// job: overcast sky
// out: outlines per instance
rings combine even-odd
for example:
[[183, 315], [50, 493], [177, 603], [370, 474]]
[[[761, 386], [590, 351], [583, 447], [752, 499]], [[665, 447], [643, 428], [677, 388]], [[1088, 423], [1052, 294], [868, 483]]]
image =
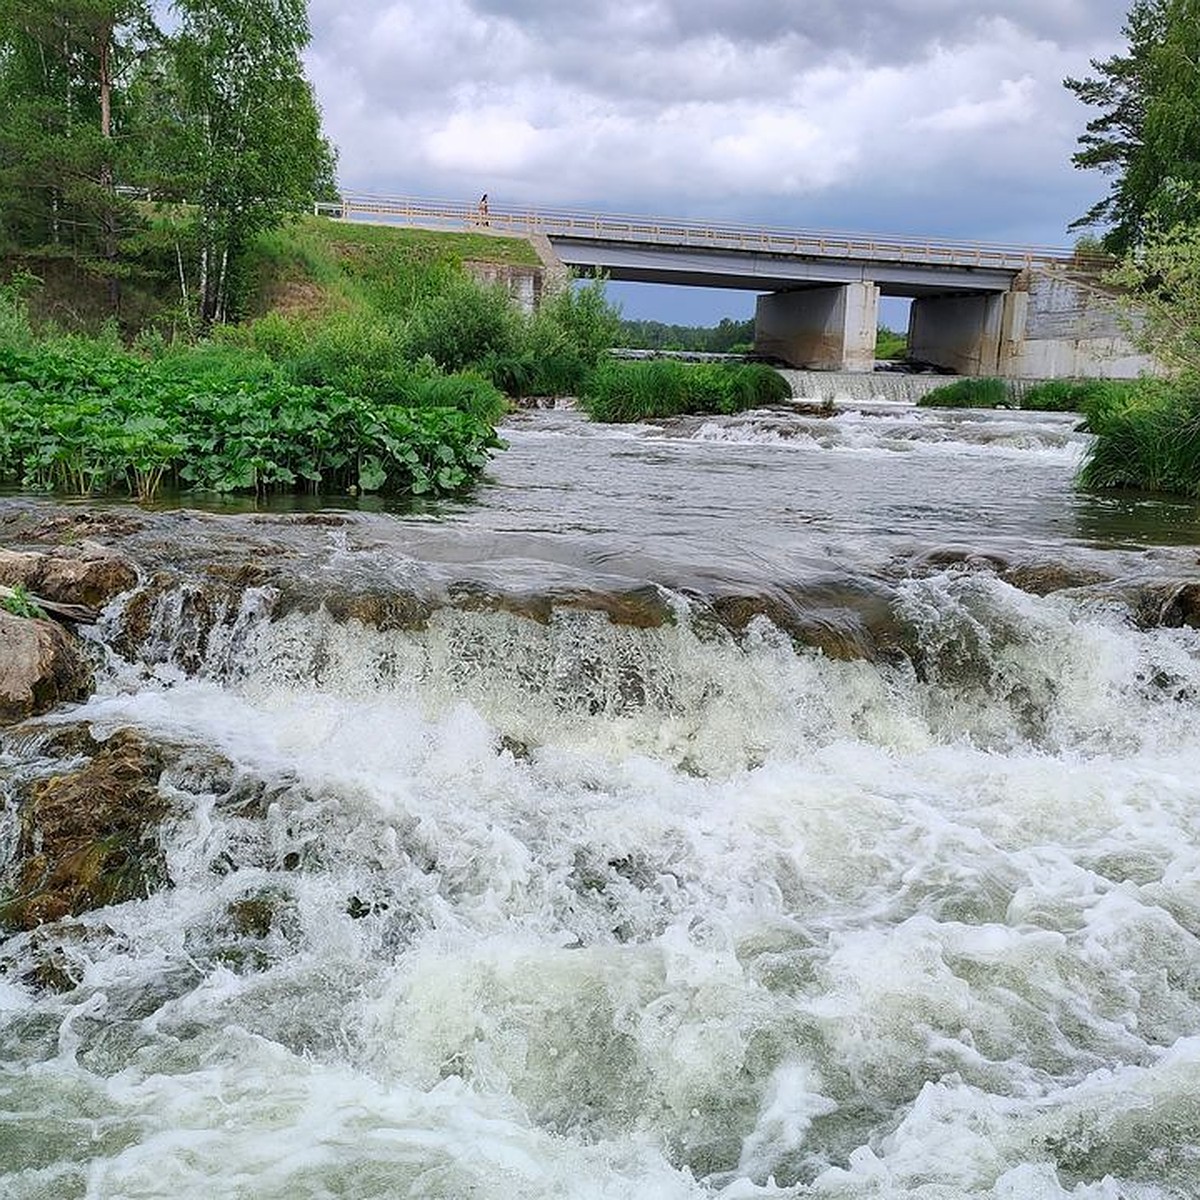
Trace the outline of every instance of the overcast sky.
[[1063, 76], [1089, 73], [1088, 60], [1117, 51], [1128, 0], [621, 0], [311, 0], [314, 37], [308, 60], [330, 135], [340, 149], [340, 180], [346, 189], [473, 200], [487, 190], [493, 205], [543, 205], [820, 228], [950, 236], [1002, 242], [1070, 244], [1066, 225], [1107, 190], [1102, 176], [1074, 171], [1068, 162], [1088, 113], [1062, 86]]

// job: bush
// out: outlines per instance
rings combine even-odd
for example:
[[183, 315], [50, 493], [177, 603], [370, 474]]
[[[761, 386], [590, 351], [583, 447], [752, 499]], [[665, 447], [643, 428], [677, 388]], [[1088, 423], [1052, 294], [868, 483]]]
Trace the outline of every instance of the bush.
[[510, 297], [503, 287], [482, 285], [462, 276], [449, 279], [442, 289], [417, 308], [409, 323], [403, 339], [404, 356], [414, 360], [427, 356], [446, 371], [456, 371], [482, 362], [489, 353], [505, 354], [517, 349], [520, 336], [520, 318]]
[[581, 400], [591, 418], [611, 423], [663, 418], [690, 413], [729, 414], [791, 398], [791, 388], [779, 373], [764, 365], [705, 364], [695, 365], [666, 360], [603, 363], [589, 376]]
[[1016, 401], [1007, 382], [1001, 379], [968, 377], [956, 380], [952, 383], [936, 388], [920, 398], [917, 405], [927, 407], [982, 408], [1017, 407]]

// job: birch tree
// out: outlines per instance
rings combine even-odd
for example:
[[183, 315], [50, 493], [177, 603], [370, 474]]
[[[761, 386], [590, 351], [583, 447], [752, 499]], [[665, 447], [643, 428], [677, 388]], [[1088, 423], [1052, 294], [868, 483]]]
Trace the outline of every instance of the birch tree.
[[321, 134], [320, 115], [299, 56], [311, 37], [305, 0], [175, 0], [174, 9], [179, 22], [162, 69], [161, 137], [156, 140], [161, 177], [182, 201], [195, 206], [197, 241], [191, 295], [201, 325], [229, 318], [242, 262], [250, 238], [309, 206], [320, 184], [333, 176], [333, 150]]

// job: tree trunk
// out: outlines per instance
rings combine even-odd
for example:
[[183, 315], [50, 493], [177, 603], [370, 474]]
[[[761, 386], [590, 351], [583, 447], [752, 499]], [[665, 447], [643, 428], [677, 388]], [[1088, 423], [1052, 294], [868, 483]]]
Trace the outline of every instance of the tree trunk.
[[[111, 152], [107, 147], [100, 168], [100, 186], [106, 193], [102, 218], [105, 259], [109, 266], [108, 288], [110, 305], [114, 314], [119, 313], [120, 301], [119, 279], [116, 273], [119, 258], [116, 218], [116, 197]], [[112, 138], [111, 106], [113, 77], [112, 66], [113, 24], [109, 23], [100, 28], [98, 35], [99, 96], [100, 106], [100, 130], [102, 139], [111, 146]]]

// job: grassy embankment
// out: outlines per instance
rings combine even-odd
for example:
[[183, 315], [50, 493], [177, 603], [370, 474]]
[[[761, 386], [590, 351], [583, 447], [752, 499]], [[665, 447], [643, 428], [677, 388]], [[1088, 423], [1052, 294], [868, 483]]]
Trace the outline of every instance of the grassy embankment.
[[987, 377], [965, 377], [931, 391], [918, 401], [919, 406], [969, 408], [1015, 408], [1038, 411], [1089, 413], [1095, 409], [1117, 403], [1130, 394], [1139, 385], [1132, 381], [1089, 379], [1067, 379], [1047, 381], [1022, 389], [1013, 386], [1012, 381]]

